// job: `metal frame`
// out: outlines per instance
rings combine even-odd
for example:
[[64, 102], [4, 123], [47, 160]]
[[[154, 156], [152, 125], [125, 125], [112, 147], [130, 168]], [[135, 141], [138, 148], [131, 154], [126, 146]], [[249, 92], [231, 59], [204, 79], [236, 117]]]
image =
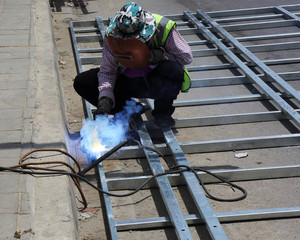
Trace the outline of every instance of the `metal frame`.
[[[291, 146], [300, 146], [300, 115], [299, 111], [300, 93], [287, 82], [300, 79], [300, 71], [276, 73], [269, 67], [276, 65], [300, 63], [300, 58], [261, 60], [252, 53], [300, 49], [299, 41], [292, 41], [281, 43], [243, 45], [242, 42], [291, 38], [300, 38], [300, 32], [295, 32], [238, 37], [234, 37], [230, 32], [283, 27], [300, 27], [300, 13], [292, 13], [300, 10], [300, 5], [283, 6], [210, 12], [206, 13], [198, 9], [195, 14], [185, 10], [182, 14], [165, 16], [177, 22], [179, 32], [183, 35], [202, 36], [201, 40], [188, 41], [189, 46], [193, 46], [193, 58], [215, 56], [226, 56], [230, 61], [220, 64], [193, 66], [188, 67], [190, 72], [196, 74], [202, 71], [237, 69], [242, 74], [230, 77], [198, 78], [192, 78], [192, 88], [196, 88], [230, 85], [249, 84], [254, 84], [261, 90], [262, 94], [257, 94], [199, 99], [178, 100], [173, 103], [176, 108], [195, 106], [254, 101], [266, 101], [277, 107], [277, 111], [260, 112], [176, 119], [175, 128], [190, 128], [194, 127], [274, 121], [290, 121], [295, 127], [298, 132], [289, 134], [269, 136], [262, 136], [183, 143], [178, 143], [171, 128], [161, 129], [166, 143], [153, 144], [148, 132], [151, 128], [151, 123], [145, 122], [139, 117], [136, 122], [137, 130], [141, 142], [147, 146], [154, 147], [165, 155], [172, 155], [177, 164], [189, 165], [185, 153], [206, 153], [211, 152]], [[165, 206], [168, 211], [168, 216], [150, 219], [114, 221], [110, 199], [107, 195], [99, 195], [104, 199], [110, 239], [118, 239], [118, 231], [137, 229], [144, 229], [172, 227], [177, 235], [178, 239], [193, 239], [188, 226], [196, 224], [205, 224], [212, 239], [228, 239], [220, 223], [279, 218], [300, 217], [300, 207], [294, 207], [252, 210], [232, 212], [214, 213], [203, 192], [195, 176], [188, 171], [180, 175], [176, 174], [158, 177], [155, 182], [148, 183], [145, 188], [157, 187], [160, 191]], [[95, 21], [76, 21], [70, 22], [70, 29], [78, 72], [82, 72], [82, 65], [95, 65], [101, 64], [102, 43], [109, 20], [103, 20], [98, 16]], [[299, 177], [299, 165], [289, 165], [247, 169], [236, 169], [214, 172], [232, 181], [246, 181], [278, 178]], [[148, 176], [137, 176], [122, 178], [107, 178], [102, 164], [99, 164], [97, 170], [100, 186], [106, 191], [130, 189], [135, 188], [150, 177]], [[122, 148], [119, 152], [114, 154], [112, 158], [120, 159], [146, 157], [153, 174], [166, 172], [159, 160], [157, 154], [148, 150], [143, 151], [134, 146]], [[193, 215], [184, 216], [171, 188], [180, 185], [186, 185], [198, 211]], [[218, 182], [205, 173], [198, 173], [205, 183]], [[283, 90], [277, 93], [267, 84], [275, 83]], [[85, 101], [85, 106], [89, 118], [91, 118], [91, 106]], [[95, 42], [101, 45], [78, 47], [80, 43], [88, 44]], [[147, 99], [148, 108], [153, 108], [153, 101]], [[205, 45], [209, 49], [194, 49]], [[240, 56], [247, 60], [241, 60]], [[294, 101], [292, 106], [290, 100]]]

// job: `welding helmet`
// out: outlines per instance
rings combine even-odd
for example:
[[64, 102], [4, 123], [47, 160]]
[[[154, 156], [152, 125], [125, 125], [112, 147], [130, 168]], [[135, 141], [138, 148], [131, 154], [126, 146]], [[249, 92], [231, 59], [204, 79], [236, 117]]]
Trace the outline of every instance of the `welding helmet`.
[[106, 31], [106, 35], [108, 36], [108, 42], [115, 56], [121, 64], [126, 67], [136, 69], [140, 69], [147, 65], [149, 61], [150, 57], [150, 51], [145, 43], [152, 37], [155, 31], [156, 22], [154, 16], [150, 12], [146, 11], [139, 5], [133, 2], [129, 2], [122, 7], [116, 14], [112, 19]]
[[108, 42], [115, 56], [119, 62], [123, 65], [128, 68], [137, 69], [141, 69], [147, 65], [150, 59], [150, 51], [147, 45], [139, 40], [137, 39], [125, 39], [108, 36]]

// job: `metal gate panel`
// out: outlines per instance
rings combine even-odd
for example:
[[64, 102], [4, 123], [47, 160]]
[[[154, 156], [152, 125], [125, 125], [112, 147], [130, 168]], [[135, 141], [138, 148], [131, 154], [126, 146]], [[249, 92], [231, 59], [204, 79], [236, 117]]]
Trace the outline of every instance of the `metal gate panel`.
[[[271, 68], [280, 66], [284, 64], [294, 66], [300, 63], [300, 58], [296, 56], [274, 59], [260, 59], [255, 54], [278, 51], [299, 51], [299, 27], [300, 5], [284, 6], [209, 12], [198, 10], [194, 13], [186, 11], [181, 14], [165, 16], [175, 21], [179, 31], [187, 40], [192, 49], [194, 61], [188, 68], [192, 76], [192, 92], [203, 88], [223, 86], [238, 86], [246, 84], [252, 84], [259, 88], [261, 92], [248, 95], [225, 96], [208, 98], [193, 98], [187, 93], [183, 99], [174, 101], [175, 109], [182, 109], [190, 107], [213, 106], [223, 104], [258, 102], [266, 101], [278, 110], [249, 112], [211, 116], [177, 118], [174, 129], [203, 127], [208, 126], [221, 126], [237, 124], [283, 121], [289, 122], [297, 129], [289, 134], [275, 134], [271, 136], [258, 136], [252, 137], [186, 142], [179, 143], [176, 138], [171, 128], [159, 129], [153, 125], [151, 121], [144, 121], [140, 118], [136, 121], [138, 134], [141, 142], [147, 146], [154, 147], [165, 155], [171, 155], [177, 164], [190, 165], [185, 154], [251, 149], [274, 148], [300, 145], [300, 135], [299, 131], [300, 121], [299, 109], [300, 93], [289, 83], [300, 80], [300, 73], [296, 67], [291, 71], [277, 72]], [[157, 178], [155, 183], [149, 183], [145, 188], [158, 188], [169, 215], [155, 218], [115, 221], [109, 196], [100, 194], [105, 206], [109, 232], [112, 239], [118, 239], [118, 231], [172, 227], [177, 235], [178, 239], [193, 239], [188, 225], [205, 224], [211, 239], [228, 239], [220, 223], [267, 219], [287, 218], [300, 216], [300, 207], [275, 208], [214, 213], [201, 188], [195, 176], [190, 172], [186, 172], [180, 175], [174, 174]], [[102, 43], [109, 20], [103, 20], [99, 16], [93, 21], [70, 21], [70, 30], [78, 72], [83, 72], [83, 66], [87, 67], [101, 64]], [[249, 181], [279, 178], [299, 177], [299, 165], [286, 165], [269, 167], [212, 171], [231, 181]], [[96, 170], [99, 178], [99, 185], [105, 190], [122, 190], [136, 188], [150, 176], [137, 176], [122, 178], [107, 177], [101, 162]], [[155, 153], [147, 150], [143, 151], [135, 146], [128, 146], [115, 153], [110, 159], [121, 159], [146, 157], [151, 168], [153, 174], [166, 172]], [[186, 185], [198, 211], [194, 214], [184, 216], [172, 191], [172, 187]], [[158, 130], [162, 132], [165, 142], [153, 144], [149, 132]], [[221, 63], [198, 64], [199, 60], [211, 57], [224, 57]], [[209, 71], [232, 71], [236, 72], [229, 76], [213, 77], [209, 76]], [[265, 34], [261, 35], [256, 32], [247, 36], [240, 36], [238, 32], [268, 29]], [[204, 173], [198, 172], [205, 183], [219, 182]], [[84, 106], [87, 112], [87, 117], [92, 119], [92, 106], [84, 100]], [[267, 32], [279, 28], [287, 28], [286, 32], [275, 33]], [[149, 109], [153, 108], [153, 101], [147, 98], [146, 102]], [[268, 84], [275, 83], [279, 90], [273, 90]], [[257, 43], [257, 41], [269, 41], [275, 40], [280, 42], [266, 43]]]

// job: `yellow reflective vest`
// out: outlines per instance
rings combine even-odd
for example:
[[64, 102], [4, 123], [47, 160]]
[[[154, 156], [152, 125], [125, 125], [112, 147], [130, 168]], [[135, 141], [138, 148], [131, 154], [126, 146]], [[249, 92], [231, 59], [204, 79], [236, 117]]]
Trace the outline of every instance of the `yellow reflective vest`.
[[[155, 17], [156, 21], [156, 27], [159, 31], [154, 35], [154, 42], [156, 47], [163, 47], [172, 28], [175, 27], [176, 27], [176, 23], [173, 21], [160, 15], [156, 14], [151, 14]], [[184, 68], [184, 82], [183, 80], [181, 91], [183, 92], [187, 92], [191, 86], [191, 79], [189, 74], [187, 68]]]

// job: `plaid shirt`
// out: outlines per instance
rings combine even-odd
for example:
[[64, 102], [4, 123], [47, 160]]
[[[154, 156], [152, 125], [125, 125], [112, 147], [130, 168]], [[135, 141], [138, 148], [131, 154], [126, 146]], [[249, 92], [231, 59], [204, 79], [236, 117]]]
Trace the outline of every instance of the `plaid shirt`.
[[[113, 91], [115, 84], [116, 78], [119, 73], [119, 66], [118, 62], [109, 46], [106, 38], [104, 38], [103, 45], [102, 58], [102, 62], [100, 67], [100, 71], [98, 73], [98, 77], [99, 87], [98, 85], [99, 93], [99, 98], [104, 97], [110, 97], [114, 102], [114, 96]], [[164, 59], [169, 60], [176, 60], [184, 66], [190, 64], [192, 61], [192, 55], [190, 46], [186, 42], [183, 38], [174, 27], [170, 32], [164, 46], [165, 51], [164, 55]], [[154, 46], [154, 38], [152, 37], [149, 41], [149, 47]]]

